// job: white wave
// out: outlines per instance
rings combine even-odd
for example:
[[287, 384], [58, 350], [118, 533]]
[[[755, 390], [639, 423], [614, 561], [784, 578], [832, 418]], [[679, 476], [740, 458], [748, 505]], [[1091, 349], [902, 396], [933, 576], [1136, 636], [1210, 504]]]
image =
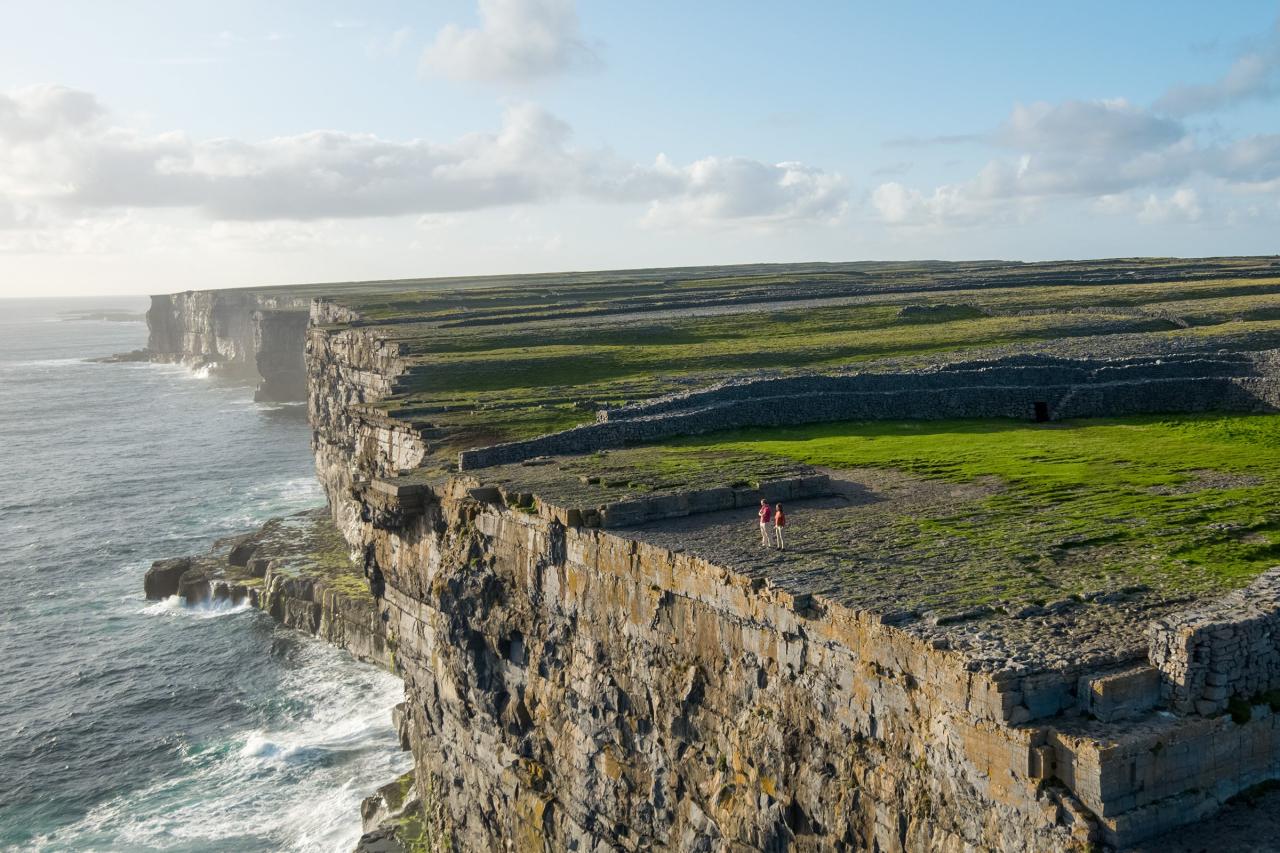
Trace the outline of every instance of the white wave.
[[252, 608], [247, 600], [234, 604], [227, 599], [205, 601], [189, 607], [181, 596], [173, 595], [142, 608], [139, 612], [149, 616], [182, 616], [201, 619], [216, 618], [242, 613]]
[[168, 373], [176, 375], [190, 376], [191, 370], [184, 365], [175, 362], [157, 361], [142, 361], [138, 362], [126, 362], [125, 365], [131, 365], [161, 373]]
[[298, 666], [285, 673], [274, 707], [287, 709], [255, 728], [239, 731], [215, 742], [190, 745], [181, 761], [183, 772], [100, 804], [76, 824], [40, 841], [36, 849], [111, 849], [266, 848], [295, 851], [349, 853], [361, 833], [359, 807], [362, 798], [409, 768], [410, 758], [400, 751], [390, 724], [390, 708], [403, 696], [403, 686], [395, 677], [358, 663], [318, 640], [306, 638], [299, 649]]
[[246, 599], [234, 604], [227, 600], [204, 602], [198, 605], [184, 608], [185, 612], [196, 618], [204, 619], [217, 618], [239, 614], [254, 609]]
[[281, 506], [303, 508], [315, 505], [324, 498], [323, 490], [313, 475], [286, 479], [261, 485], [250, 489], [247, 495], [250, 501], [265, 507]]
[[183, 609], [183, 599], [177, 595], [172, 595], [143, 607], [139, 612], [143, 614], [152, 616], [159, 615], [169, 615], [174, 613]]
[[217, 366], [211, 363], [198, 366], [192, 367], [189, 372], [192, 377], [198, 379], [208, 379]]
[[325, 496], [318, 482], [311, 476], [290, 478], [258, 484], [243, 491], [232, 506], [222, 501], [218, 506], [209, 508], [209, 513], [200, 520], [227, 531], [241, 531], [258, 526], [270, 518], [316, 508], [324, 504]]
[[265, 733], [261, 731], [254, 731], [249, 736], [239, 751], [240, 758], [260, 759], [271, 758], [280, 753], [280, 747], [274, 742], [268, 739]]

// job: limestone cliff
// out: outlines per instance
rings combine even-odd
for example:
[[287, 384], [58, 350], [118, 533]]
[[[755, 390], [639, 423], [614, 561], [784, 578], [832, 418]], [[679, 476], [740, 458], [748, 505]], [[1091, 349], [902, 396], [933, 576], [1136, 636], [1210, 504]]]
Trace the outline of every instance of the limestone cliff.
[[[323, 298], [313, 301], [305, 337], [305, 370], [316, 466], [337, 532], [362, 559], [371, 586], [341, 593], [362, 608], [350, 620], [303, 582], [287, 582], [250, 559], [244, 570], [262, 569], [262, 590], [282, 590], [278, 616], [314, 631], [328, 613], [359, 625], [370, 649], [382, 649], [406, 682], [403, 735], [416, 760], [412, 797], [403, 779], [383, 789], [366, 818], [414, 805], [415, 843], [436, 849], [1046, 851], [1124, 848], [1215, 812], [1233, 796], [1280, 776], [1280, 657], [1274, 637], [1280, 585], [1267, 575], [1251, 591], [1204, 609], [1125, 588], [1007, 611], [982, 606], [963, 613], [903, 612], [842, 601], [840, 585], [859, 582], [847, 565], [809, 575], [781, 562], [762, 569], [695, 542], [695, 525], [740, 529], [758, 500], [818, 500], [827, 481], [809, 471], [789, 479], [683, 483], [679, 491], [616, 501], [608, 486], [547, 455], [589, 452], [660, 434], [678, 418], [717, 416], [716, 426], [847, 418], [850, 410], [807, 412], [803, 406], [844, 404], [808, 375], [706, 387], [617, 406], [571, 435], [595, 436], [655, 422], [659, 432], [579, 445], [535, 437], [446, 471], [457, 450], [427, 418], [480, 405], [464, 393], [391, 407], [430, 386], [436, 366], [402, 329], [420, 320]], [[1268, 338], [1255, 357], [1167, 358], [1163, 339], [1151, 363], [1085, 365], [1089, 370], [1140, 373], [1142, 396], [1123, 382], [1125, 399], [1142, 411], [1275, 410], [1274, 341]], [[907, 383], [897, 376], [847, 379], [932, 406], [964, 390], [968, 415], [1024, 413], [1098, 414], [1115, 384], [1022, 380], [1029, 365], [1001, 385], [1005, 362], [972, 366]], [[188, 294], [155, 308], [153, 349], [235, 364], [288, 349], [266, 344], [280, 307]], [[216, 595], [229, 578], [204, 564], [156, 566], [153, 588], [174, 584]], [[778, 391], [763, 413], [737, 406], [736, 395], [758, 396], [764, 381]], [[448, 322], [486, 324], [494, 307], [477, 302]], [[577, 404], [554, 382], [544, 406]], [[654, 530], [655, 520], [696, 518], [687, 528]], [[427, 341], [445, 327], [436, 316], [417, 333]], [[224, 594], [266, 596], [238, 580]], [[573, 480], [573, 489], [553, 489], [552, 469]], [[1188, 338], [1187, 353], [1207, 351], [1200, 337]], [[1084, 370], [1078, 360], [1053, 370]]]
[[149, 600], [180, 595], [188, 607], [222, 601], [234, 604], [245, 602], [266, 612], [285, 625], [322, 638], [364, 660], [395, 671], [394, 653], [386, 644], [377, 604], [366, 583], [362, 565], [351, 558], [350, 549], [331, 523], [326, 510], [315, 510], [270, 520], [255, 532], [219, 541], [208, 553], [156, 561], [145, 576], [144, 587]]
[[302, 357], [309, 299], [288, 295], [273, 295], [268, 291], [216, 290], [153, 296], [147, 315], [149, 337], [146, 353], [154, 360], [218, 369], [230, 375], [260, 380], [255, 398], [264, 401], [295, 401], [305, 399], [306, 379]]
[[[405, 682], [408, 730], [428, 834], [463, 849], [526, 849], [1086, 850], [1100, 844], [1123, 849], [1182, 824], [1211, 816], [1229, 799], [1277, 777], [1280, 717], [1274, 695], [1252, 693], [1275, 684], [1271, 629], [1278, 611], [1274, 575], [1208, 609], [1155, 621], [1150, 647], [1128, 645], [1158, 608], [1067, 601], [1055, 605], [1017, 652], [989, 646], [1003, 626], [967, 613], [930, 621], [847, 608], [831, 595], [797, 591], [797, 580], [746, 571], [657, 543], [639, 527], [614, 530], [584, 524], [582, 510], [453, 476], [432, 486], [376, 481], [363, 493], [368, 519], [359, 528], [385, 586], [386, 632]], [[1231, 706], [1167, 710], [1168, 689], [1190, 662], [1204, 671], [1198, 684]], [[1103, 616], [1125, 620], [1118, 634], [1097, 649], [1061, 647], [1068, 627]], [[742, 489], [731, 503], [747, 513], [761, 494], [797, 504], [799, 480]]]
[[[724, 513], [766, 497], [799, 500], [801, 492], [721, 488], [594, 511], [561, 503], [531, 474], [555, 459], [468, 474], [396, 477], [431, 450], [422, 434], [380, 412], [377, 401], [397, 388], [404, 354], [369, 326], [317, 322], [308, 337], [318, 471], [344, 535], [366, 552], [385, 584], [386, 638], [406, 683], [406, 714], [427, 835], [462, 849], [668, 849], [1083, 850], [1099, 844], [1122, 848], [1215, 812], [1232, 796], [1280, 774], [1280, 756], [1270, 747], [1280, 723], [1267, 701], [1241, 699], [1249, 714], [1170, 714], [1162, 709], [1183, 658], [1167, 655], [1168, 636], [1145, 640], [1147, 622], [1178, 605], [1059, 602], [1032, 627], [1018, 614], [1013, 648], [980, 612], [921, 622], [917, 615], [846, 608], [835, 598], [653, 540], [641, 528], [609, 529], [675, 514]], [[1113, 627], [1086, 648], [1067, 638], [1092, 619]], [[1244, 674], [1240, 682], [1256, 690], [1261, 679]]]
[[861, 614], [831, 610], [717, 566], [601, 530], [567, 528], [556, 519], [477, 501], [457, 484], [398, 529], [368, 531], [387, 581], [388, 631], [403, 672], [420, 795], [439, 817], [438, 831], [465, 849], [497, 849], [510, 839], [517, 849], [766, 849], [1059, 850], [1083, 847], [1096, 837], [1096, 823], [1069, 792], [1041, 786], [1043, 773], [1032, 761], [1040, 734], [1001, 723], [1002, 696], [992, 680], [969, 671], [963, 658]]
[[358, 326], [359, 314], [318, 299], [312, 311], [312, 325], [305, 342], [309, 417], [312, 426], [317, 475], [324, 488], [336, 523], [351, 543], [362, 547], [359, 525], [364, 509], [353, 493], [353, 486], [374, 476], [392, 474], [416, 467], [429, 449], [422, 435], [411, 423], [385, 416], [374, 404], [393, 392], [405, 368], [401, 343], [386, 340], [375, 327]]
[[970, 670], [965, 658], [882, 623], [876, 615], [833, 611], [722, 567], [596, 529], [568, 526], [548, 503], [539, 514], [512, 509], [455, 478], [433, 490], [396, 486], [385, 479], [416, 465], [430, 449], [420, 432], [381, 413], [375, 403], [394, 391], [404, 368], [401, 349], [350, 313], [317, 304], [306, 350], [317, 470], [343, 535], [368, 552], [385, 584], [386, 640], [406, 681], [406, 717], [428, 836], [463, 849], [705, 849], [949, 849], [1060, 850], [1082, 847], [1099, 838], [1097, 821], [1070, 792], [1043, 785], [1049, 769], [1036, 761], [1045, 733], [1007, 727], [1008, 693]]

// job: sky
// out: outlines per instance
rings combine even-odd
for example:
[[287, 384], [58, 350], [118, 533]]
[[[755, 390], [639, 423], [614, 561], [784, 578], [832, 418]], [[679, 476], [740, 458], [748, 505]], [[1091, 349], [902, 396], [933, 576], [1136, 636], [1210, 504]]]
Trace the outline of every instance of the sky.
[[441, 0], [413, 3], [0, 0], [0, 296], [119, 294], [303, 282], [756, 262], [999, 258], [1025, 260], [1146, 255], [1189, 256], [1280, 253], [1280, 2], [1264, 2], [744, 2], [740, 0]]

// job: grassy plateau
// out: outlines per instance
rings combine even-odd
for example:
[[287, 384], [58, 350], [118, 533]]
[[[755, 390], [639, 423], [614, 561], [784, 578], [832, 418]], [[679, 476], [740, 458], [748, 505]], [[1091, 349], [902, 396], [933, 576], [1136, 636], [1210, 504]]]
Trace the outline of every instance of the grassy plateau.
[[761, 455], [837, 469], [890, 469], [919, 479], [990, 485], [979, 498], [912, 505], [886, 521], [885, 544], [896, 543], [903, 553], [942, 549], [959, 568], [987, 565], [994, 575], [1019, 567], [1022, 585], [1046, 587], [1045, 594], [1082, 592], [1105, 576], [1173, 591], [1210, 592], [1239, 586], [1280, 561], [1280, 416], [1203, 415], [1095, 420], [1036, 425], [1006, 421], [900, 422], [849, 423], [723, 433], [671, 442], [650, 463], [672, 475], [697, 476], [698, 460], [710, 454]]

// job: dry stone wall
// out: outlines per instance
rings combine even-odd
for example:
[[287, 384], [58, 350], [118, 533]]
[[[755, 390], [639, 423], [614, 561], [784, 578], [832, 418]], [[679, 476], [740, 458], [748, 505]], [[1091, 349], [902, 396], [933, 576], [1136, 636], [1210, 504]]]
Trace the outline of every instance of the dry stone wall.
[[1271, 356], [1225, 355], [1214, 357], [1198, 355], [1102, 361], [1018, 357], [1002, 361], [959, 363], [920, 373], [814, 375], [732, 382], [601, 412], [596, 423], [532, 439], [463, 451], [458, 464], [462, 471], [518, 462], [541, 455], [581, 454], [632, 443], [751, 426], [781, 426], [840, 420], [917, 419], [1001, 417], [1031, 420], [1041, 402], [1049, 419], [1169, 412], [1228, 411], [1274, 411], [1280, 403], [1280, 380], [1267, 368]]
[[1233, 698], [1249, 698], [1280, 688], [1280, 567], [1267, 572], [1245, 588], [1232, 593], [1223, 598], [1152, 623], [1149, 632], [1151, 662], [1163, 675], [1163, 699], [1177, 711], [1210, 715], [1226, 709]]

